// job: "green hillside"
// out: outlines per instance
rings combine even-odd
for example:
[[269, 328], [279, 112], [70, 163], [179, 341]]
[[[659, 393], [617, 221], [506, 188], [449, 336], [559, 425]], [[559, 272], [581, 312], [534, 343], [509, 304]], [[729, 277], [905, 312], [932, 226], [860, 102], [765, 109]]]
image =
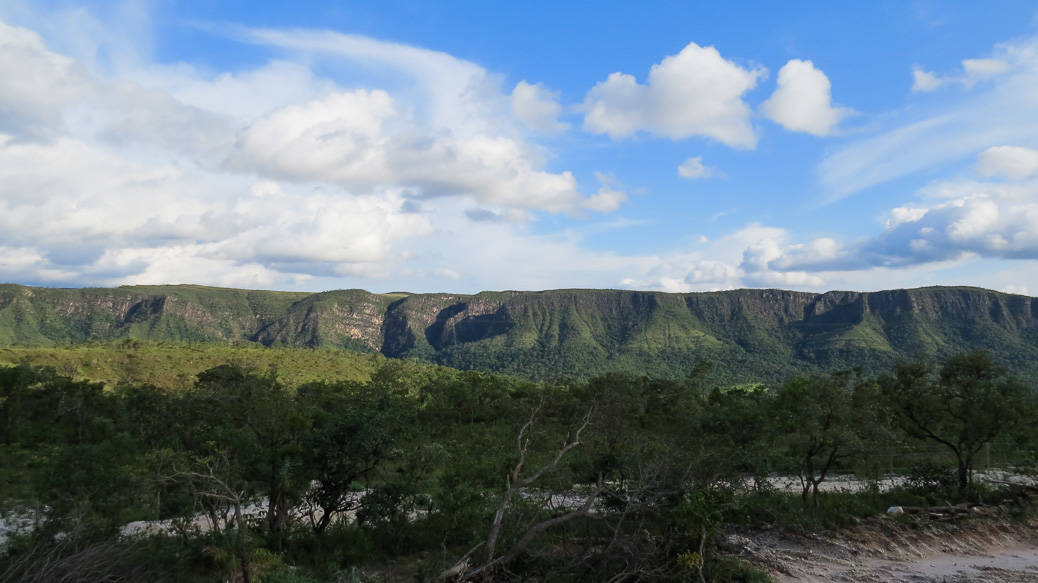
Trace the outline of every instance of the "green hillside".
[[340, 348], [432, 362], [457, 368], [491, 370], [542, 379], [579, 378], [616, 370], [670, 377], [684, 377], [700, 360], [716, 363], [719, 377], [732, 381], [780, 380], [796, 373], [862, 366], [868, 369], [885, 368], [898, 358], [922, 354], [942, 357], [964, 350], [980, 348], [991, 350], [1021, 376], [1038, 380], [1038, 299], [976, 288], [938, 287], [865, 293], [831, 292], [822, 294], [764, 289], [676, 294], [612, 290], [576, 290], [483, 292], [476, 294], [376, 294], [360, 290], [341, 290], [310, 294], [184, 286], [133, 286], [110, 289], [53, 289], [0, 284], [0, 346], [38, 347], [124, 340], [278, 347]]
[[[337, 349], [315, 349], [284, 347], [268, 348], [261, 345], [198, 344], [124, 340], [108, 343], [93, 342], [66, 346], [0, 347], [0, 365], [25, 364], [52, 367], [59, 373], [73, 378], [101, 382], [111, 387], [123, 382], [152, 385], [169, 389], [184, 389], [193, 385], [198, 374], [219, 365], [230, 363], [260, 374], [274, 373], [283, 384], [292, 387], [315, 381], [349, 381], [366, 382], [388, 359], [376, 353], [365, 354]], [[439, 368], [432, 365], [405, 361], [400, 363], [411, 374], [421, 374], [425, 371]]]

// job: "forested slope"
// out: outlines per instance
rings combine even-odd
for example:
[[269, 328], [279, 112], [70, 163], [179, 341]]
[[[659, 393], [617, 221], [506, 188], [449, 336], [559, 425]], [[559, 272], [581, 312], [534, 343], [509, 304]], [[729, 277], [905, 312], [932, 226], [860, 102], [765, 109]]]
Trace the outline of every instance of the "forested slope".
[[884, 368], [897, 359], [921, 354], [943, 356], [969, 349], [987, 348], [1024, 378], [1038, 378], [1038, 299], [976, 288], [939, 287], [873, 292], [829, 292], [822, 294], [765, 289], [676, 294], [613, 290], [578, 290], [482, 292], [478, 294], [376, 294], [357, 289], [314, 293], [256, 291], [188, 286], [136, 286], [107, 289], [55, 289], [0, 285], [0, 344], [45, 346], [125, 339], [186, 342], [257, 343], [269, 346], [337, 347], [429, 361], [459, 368], [508, 372], [536, 378], [584, 378], [606, 371], [619, 370], [671, 377], [683, 377], [700, 361], [714, 362], [723, 376], [733, 381], [777, 380], [798, 373], [862, 366], [868, 369]]

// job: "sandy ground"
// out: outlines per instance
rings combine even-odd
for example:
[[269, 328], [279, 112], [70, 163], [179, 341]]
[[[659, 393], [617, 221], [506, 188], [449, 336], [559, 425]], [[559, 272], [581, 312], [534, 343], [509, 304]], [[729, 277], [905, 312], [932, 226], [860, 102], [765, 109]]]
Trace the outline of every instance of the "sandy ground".
[[1038, 582], [1038, 520], [1025, 524], [1009, 521], [993, 508], [989, 514], [946, 523], [942, 522], [922, 523], [878, 517], [836, 534], [801, 536], [778, 532], [728, 536], [728, 546], [743, 558], [769, 571], [782, 583], [860, 582], [865, 583], [900, 581], [918, 583], [1001, 583]]
[[922, 582], [939, 581], [943, 582], [988, 581], [1013, 582], [1038, 581], [1038, 549], [1032, 546], [1009, 547], [992, 547], [983, 555], [966, 555], [943, 553], [915, 560], [903, 561], [871, 560], [864, 562], [864, 571], [883, 577], [889, 581], [917, 581]]

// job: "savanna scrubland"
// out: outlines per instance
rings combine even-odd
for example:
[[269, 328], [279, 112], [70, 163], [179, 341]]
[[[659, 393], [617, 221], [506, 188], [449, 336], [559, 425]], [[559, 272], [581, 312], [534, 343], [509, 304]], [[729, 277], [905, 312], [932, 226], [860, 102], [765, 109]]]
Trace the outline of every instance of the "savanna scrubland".
[[[1, 581], [419, 581], [423, 580], [664, 581], [764, 581], [810, 563], [805, 547], [759, 546], [769, 536], [803, 541], [823, 538], [859, 558], [871, 556], [866, 537], [849, 546], [855, 532], [907, 533], [957, 528], [961, 539], [995, 524], [1022, 541], [1033, 532], [1036, 392], [985, 351], [901, 360], [881, 371], [846, 370], [795, 376], [781, 383], [731, 383], [708, 361], [693, 364], [681, 379], [613, 372], [583, 380], [547, 382], [338, 351], [303, 349], [231, 354], [226, 346], [122, 342], [114, 345], [10, 349], [18, 363], [0, 368], [0, 492], [7, 529], [0, 569]], [[884, 515], [894, 505], [904, 513]]]

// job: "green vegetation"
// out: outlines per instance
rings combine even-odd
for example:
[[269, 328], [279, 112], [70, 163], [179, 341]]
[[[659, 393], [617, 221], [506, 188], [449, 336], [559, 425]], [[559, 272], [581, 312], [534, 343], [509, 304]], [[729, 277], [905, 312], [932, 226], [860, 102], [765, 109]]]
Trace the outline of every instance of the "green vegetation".
[[[80, 380], [99, 382], [111, 388], [122, 382], [152, 385], [168, 389], [186, 389], [193, 385], [198, 374], [220, 364], [232, 363], [240, 367], [262, 371], [276, 371], [279, 381], [290, 387], [323, 380], [366, 381], [389, 360], [378, 353], [364, 353], [332, 348], [265, 347], [254, 344], [229, 345], [210, 343], [194, 344], [126, 340], [108, 343], [88, 343], [57, 347], [18, 347], [0, 348], [0, 364], [27, 364], [52, 368], [64, 375]], [[397, 361], [414, 375], [435, 374], [436, 366], [414, 362]]]
[[1026, 381], [1038, 381], [1038, 300], [974, 288], [939, 287], [866, 293], [830, 292], [823, 294], [758, 289], [686, 294], [608, 290], [559, 290], [539, 292], [484, 292], [477, 294], [375, 294], [360, 290], [340, 290], [313, 294], [225, 289], [194, 286], [136, 286], [107, 289], [50, 289], [0, 284], [0, 346], [40, 347], [73, 345], [88, 341], [108, 343], [126, 339], [182, 343], [290, 347], [339, 348], [429, 362], [460, 369], [493, 371], [543, 381], [585, 380], [612, 371], [680, 380], [697, 361], [712, 361], [724, 383], [782, 382], [794, 376], [860, 368], [868, 374], [888, 370], [897, 360], [917, 357], [944, 358], [963, 350], [987, 349], [1012, 373]]
[[[0, 581], [193, 581], [300, 582], [356, 580], [419, 581], [766, 581], [767, 576], [724, 551], [724, 534], [734, 527], [775, 526], [803, 531], [839, 527], [892, 506], [1019, 499], [1021, 490], [996, 491], [972, 478], [983, 448], [997, 447], [998, 465], [1024, 471], [1038, 458], [1036, 392], [1015, 381], [985, 353], [964, 353], [940, 362], [902, 362], [877, 377], [858, 371], [798, 377], [780, 384], [725, 385], [717, 370], [705, 365], [690, 367], [679, 381], [613, 373], [578, 382], [545, 384], [480, 372], [466, 372], [362, 355], [349, 380], [334, 378], [335, 369], [288, 383], [279, 376], [285, 364], [253, 366], [240, 358], [199, 371], [191, 383], [159, 388], [137, 377], [119, 378], [107, 385], [25, 363], [0, 368], [0, 511], [28, 525], [0, 550]], [[858, 493], [824, 491], [836, 472], [876, 480], [895, 463], [908, 480], [893, 490], [880, 490], [878, 482]], [[143, 351], [151, 359], [188, 348], [146, 343], [112, 350]], [[776, 476], [799, 476], [803, 488], [789, 492], [776, 487]], [[966, 420], [962, 413], [1004, 402], [1013, 407]], [[320, 364], [325, 350], [283, 351]], [[973, 452], [963, 488], [958, 453]], [[968, 437], [960, 443], [943, 437], [947, 431]], [[51, 352], [51, 358], [68, 358], [68, 350]], [[941, 407], [941, 396], [962, 401]], [[82, 347], [87, 354], [114, 347]]]

